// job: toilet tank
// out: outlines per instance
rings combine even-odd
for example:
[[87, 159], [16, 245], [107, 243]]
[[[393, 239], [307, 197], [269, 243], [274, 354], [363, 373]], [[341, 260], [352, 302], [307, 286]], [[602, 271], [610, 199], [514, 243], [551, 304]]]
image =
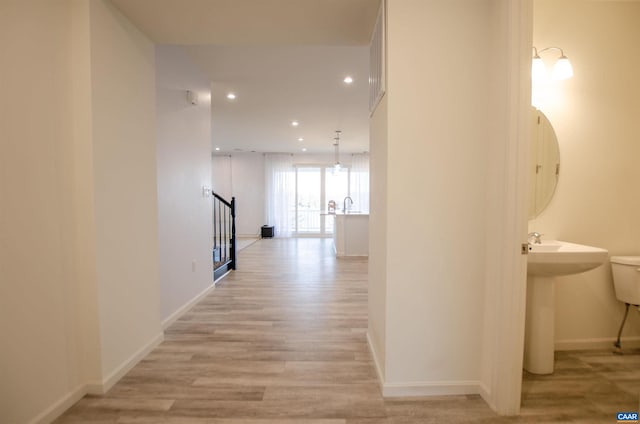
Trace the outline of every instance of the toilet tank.
[[610, 258], [612, 269], [615, 293], [618, 300], [634, 305], [640, 305], [640, 256], [614, 256]]

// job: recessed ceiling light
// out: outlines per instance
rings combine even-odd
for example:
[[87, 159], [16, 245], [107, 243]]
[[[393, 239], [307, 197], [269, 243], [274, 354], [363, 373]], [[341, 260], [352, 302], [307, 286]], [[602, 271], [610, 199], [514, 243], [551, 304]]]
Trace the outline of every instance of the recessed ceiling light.
[[298, 140], [300, 142], [304, 141], [304, 138], [300, 137], [296, 140]]
[[299, 125], [299, 122], [295, 120], [291, 122], [291, 125], [295, 127]]
[[236, 95], [233, 93], [231, 92], [226, 95], [227, 99], [232, 100], [236, 99]]
[[305, 152], [308, 150], [306, 148], [302, 148], [302, 151]]
[[220, 147], [216, 147], [215, 149], [216, 151], [220, 151]]
[[351, 84], [353, 82], [353, 78], [350, 76], [346, 76], [343, 81], [347, 84]]

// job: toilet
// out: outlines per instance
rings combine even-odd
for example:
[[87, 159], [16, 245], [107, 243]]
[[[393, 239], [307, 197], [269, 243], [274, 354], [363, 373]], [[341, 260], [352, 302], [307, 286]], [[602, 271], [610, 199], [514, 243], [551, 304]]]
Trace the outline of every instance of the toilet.
[[625, 304], [625, 311], [623, 319], [618, 332], [617, 339], [613, 344], [614, 348], [613, 352], [622, 355], [621, 336], [624, 325], [628, 315], [630, 305], [640, 306], [640, 256], [614, 256], [610, 258], [613, 276], [614, 287], [616, 298]]
[[612, 256], [610, 259], [612, 269], [615, 293], [617, 299], [624, 303], [634, 305], [640, 305], [640, 256]]

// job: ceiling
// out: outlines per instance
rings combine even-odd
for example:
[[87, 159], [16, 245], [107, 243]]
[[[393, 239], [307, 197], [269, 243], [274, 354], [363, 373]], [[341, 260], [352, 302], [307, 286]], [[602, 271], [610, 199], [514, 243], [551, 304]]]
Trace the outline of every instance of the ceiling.
[[[111, 0], [131, 21], [157, 44], [182, 44], [194, 62], [212, 81], [212, 148], [220, 148], [220, 153], [238, 151], [283, 152], [332, 153], [335, 130], [342, 130], [340, 149], [344, 152], [368, 151], [368, 45], [380, 0]], [[348, 86], [342, 80], [349, 74], [355, 81]], [[228, 91], [238, 95], [232, 102], [226, 98]], [[290, 126], [293, 120], [299, 121], [299, 127]]]

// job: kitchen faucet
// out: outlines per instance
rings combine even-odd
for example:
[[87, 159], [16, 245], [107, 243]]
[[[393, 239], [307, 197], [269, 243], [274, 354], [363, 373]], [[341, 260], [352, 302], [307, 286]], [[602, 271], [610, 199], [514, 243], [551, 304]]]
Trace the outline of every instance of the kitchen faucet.
[[347, 214], [347, 209], [346, 202], [347, 204], [347, 199], [351, 201], [350, 206], [354, 203], [352, 198], [349, 196], [348, 196], [344, 198], [343, 205], [343, 213]]

